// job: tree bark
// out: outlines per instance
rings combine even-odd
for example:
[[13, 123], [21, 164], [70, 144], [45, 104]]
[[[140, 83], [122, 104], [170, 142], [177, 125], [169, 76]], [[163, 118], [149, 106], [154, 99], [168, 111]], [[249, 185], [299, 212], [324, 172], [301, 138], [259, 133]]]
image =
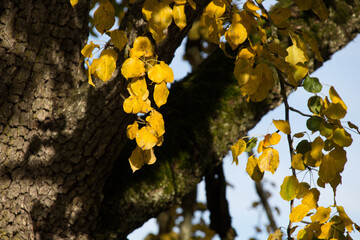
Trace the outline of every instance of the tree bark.
[[[166, 124], [165, 145], [157, 150], [158, 162], [132, 174], [127, 160], [135, 144], [126, 139], [125, 128], [135, 118], [123, 112], [121, 95], [126, 95], [126, 81], [115, 72], [112, 80], [95, 88], [89, 85], [83, 70], [80, 51], [85, 44], [88, 34], [88, 24], [89, 0], [81, 0], [73, 10], [68, 0], [38, 1], [5, 0], [0, 2], [0, 177], [0, 239], [123, 239], [132, 231], [143, 224], [146, 220], [169, 208], [195, 187], [207, 170], [212, 169], [219, 163], [234, 141], [258, 122], [264, 114], [281, 102], [280, 96], [276, 93], [263, 103], [254, 104], [245, 102], [232, 77], [233, 63], [217, 52], [190, 76], [172, 87], [169, 102], [163, 110]], [[354, 38], [360, 27], [359, 1], [353, 0], [344, 5], [337, 1], [331, 5], [332, 9], [338, 7], [346, 18], [335, 18], [340, 11], [333, 10], [332, 19], [322, 23], [309, 19], [311, 28], [315, 24], [322, 31], [313, 31], [320, 42], [323, 57], [328, 58]], [[176, 49], [194, 21], [208, 1], [197, 1], [197, 11], [191, 12], [187, 28], [180, 33], [174, 24], [170, 27], [168, 37], [156, 49], [160, 59], [170, 62]], [[129, 36], [130, 42], [144, 33], [146, 26], [138, 7], [142, 4], [141, 0], [135, 2], [122, 22], [121, 27], [133, 26]], [[121, 66], [121, 57], [117, 66]]]

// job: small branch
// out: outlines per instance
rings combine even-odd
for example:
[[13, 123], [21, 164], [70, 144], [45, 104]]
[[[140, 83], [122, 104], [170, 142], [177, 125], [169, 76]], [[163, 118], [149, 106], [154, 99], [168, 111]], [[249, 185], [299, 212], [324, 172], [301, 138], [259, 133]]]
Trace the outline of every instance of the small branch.
[[[278, 70], [278, 74], [281, 88], [281, 94], [284, 102], [285, 110], [285, 119], [289, 124], [290, 127], [290, 113], [289, 115], [290, 108], [287, 97], [285, 85], [285, 80], [283, 77], [282, 73]], [[290, 163], [291, 163], [293, 158], [294, 152], [292, 144], [291, 135], [289, 134], [287, 134], [288, 143], [290, 155]], [[290, 219], [289, 222], [287, 229], [288, 240], [293, 240], [293, 238], [291, 237], [291, 233], [292, 223]], [[291, 200], [290, 203], [290, 212], [292, 212], [292, 210], [294, 207], [294, 200]], [[296, 176], [296, 174], [295, 169], [291, 167], [293, 176], [297, 177]]]
[[299, 114], [306, 117], [312, 117], [312, 115], [307, 114], [303, 113], [300, 111], [296, 109], [294, 109], [294, 108], [289, 106], [288, 108], [290, 108], [288, 109]]

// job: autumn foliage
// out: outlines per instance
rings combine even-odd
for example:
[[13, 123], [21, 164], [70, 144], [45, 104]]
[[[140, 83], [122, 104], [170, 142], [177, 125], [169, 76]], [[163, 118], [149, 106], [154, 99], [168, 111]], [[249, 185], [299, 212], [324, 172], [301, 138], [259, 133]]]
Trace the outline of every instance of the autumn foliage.
[[[243, 96], [249, 101], [259, 102], [264, 100], [275, 87], [280, 87], [285, 105], [285, 119], [272, 121], [277, 131], [265, 134], [261, 139], [254, 137], [242, 137], [231, 148], [234, 163], [238, 164], [238, 156], [245, 152], [253, 152], [248, 159], [246, 171], [254, 181], [261, 181], [265, 172], [275, 173], [280, 163], [279, 154], [275, 147], [284, 135], [287, 139], [291, 158], [289, 165], [293, 175], [284, 177], [280, 192], [281, 197], [290, 204], [292, 210], [289, 216], [290, 223], [285, 234], [304, 240], [309, 239], [351, 239], [349, 234], [355, 228], [360, 229], [347, 215], [343, 207], [334, 202], [332, 206], [319, 206], [318, 201], [321, 195], [321, 189], [330, 186], [336, 195], [336, 190], [341, 182], [341, 174], [347, 161], [346, 150], [353, 142], [349, 130], [359, 134], [358, 128], [350, 122], [344, 125], [343, 120], [347, 112], [347, 107], [333, 86], [329, 87], [327, 95], [321, 94], [323, 87], [318, 78], [309, 77], [309, 54], [314, 55], [318, 61], [323, 61], [316, 41], [305, 29], [292, 29], [289, 23], [293, 9], [311, 11], [321, 20], [325, 21], [330, 13], [322, 0], [294, 0], [285, 6], [277, 7], [270, 12], [258, 1], [247, 0], [241, 6], [237, 1], [213, 0], [206, 6], [202, 15], [197, 24], [208, 30], [199, 35], [207, 41], [218, 45], [227, 55], [235, 60], [234, 76], [237, 80]], [[105, 82], [112, 78], [120, 53], [123, 60], [120, 73], [127, 79], [128, 96], [124, 98], [123, 108], [126, 113], [138, 115], [136, 121], [127, 127], [127, 137], [138, 144], [129, 158], [130, 167], [134, 172], [146, 164], [155, 164], [154, 147], [163, 145], [165, 126], [160, 107], [167, 103], [169, 92], [168, 86], [174, 81], [173, 71], [165, 62], [158, 58], [154, 50], [156, 45], [166, 37], [166, 30], [173, 21], [180, 31], [187, 25], [186, 6], [196, 10], [196, 0], [146, 0], [143, 5], [142, 13], [148, 24], [149, 35], [137, 37], [132, 43], [128, 41], [128, 33], [124, 30], [110, 30], [115, 22], [115, 12], [111, 3], [103, 0], [94, 13], [94, 25], [99, 33], [110, 35], [112, 45], [104, 48], [92, 42], [86, 45], [81, 52], [87, 66], [89, 84], [95, 87], [92, 77], [97, 78]], [[303, 113], [289, 106], [286, 93], [290, 87], [295, 92], [300, 87], [313, 94], [306, 102], [310, 113]], [[307, 118], [306, 124], [308, 129], [298, 133], [292, 133], [289, 111], [295, 111]], [[317, 185], [296, 176], [303, 171], [318, 171]], [[102, 51], [99, 58], [93, 59], [93, 51]], [[276, 234], [271, 234], [268, 239], [278, 239]], [[78, 1], [70, 1], [74, 7]], [[289, 41], [279, 41], [285, 38]]]

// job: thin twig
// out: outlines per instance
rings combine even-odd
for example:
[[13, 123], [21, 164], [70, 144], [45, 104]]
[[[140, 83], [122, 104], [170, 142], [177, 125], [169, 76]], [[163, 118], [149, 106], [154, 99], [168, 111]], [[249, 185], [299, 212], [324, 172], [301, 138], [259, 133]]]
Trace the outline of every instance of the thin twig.
[[288, 109], [299, 114], [306, 117], [312, 117], [312, 115], [307, 114], [303, 113], [300, 111], [294, 108], [289, 106], [288, 108], [290, 108]]

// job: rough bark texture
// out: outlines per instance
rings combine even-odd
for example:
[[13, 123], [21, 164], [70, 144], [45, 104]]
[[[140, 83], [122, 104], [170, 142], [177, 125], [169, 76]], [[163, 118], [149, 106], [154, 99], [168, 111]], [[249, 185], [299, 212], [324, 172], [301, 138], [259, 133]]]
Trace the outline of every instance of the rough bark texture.
[[[255, 125], [265, 113], [277, 106], [281, 100], [276, 93], [263, 103], [249, 104], [243, 99], [232, 77], [233, 63], [217, 52], [190, 76], [172, 87], [169, 102], [163, 110], [167, 129], [164, 146], [157, 152], [158, 159], [157, 163], [132, 174], [127, 160], [134, 144], [128, 141], [125, 134], [126, 127], [133, 117], [123, 113], [121, 94], [126, 95], [125, 80], [119, 76], [114, 75], [115, 79], [95, 89], [88, 85], [80, 63], [80, 52], [88, 36], [87, 21], [89, 0], [83, 0], [73, 9], [67, 0], [37, 1], [2, 0], [0, 4], [0, 200], [0, 238], [6, 239], [121, 239], [152, 217], [176, 203], [194, 187], [206, 172], [214, 168], [228, 151], [230, 145], [240, 136]], [[309, 13], [294, 20], [297, 24], [304, 24], [318, 39], [324, 59], [328, 59], [334, 52], [340, 49], [355, 37], [360, 27], [359, 0], [345, 1], [329, 1], [332, 10], [330, 20], [322, 23]], [[174, 50], [178, 47], [190, 26], [207, 1], [197, 1], [198, 7], [196, 12], [192, 12], [188, 27], [179, 33], [173, 24], [169, 30], [169, 37], [156, 47], [159, 58], [170, 63]], [[129, 34], [130, 41], [143, 34], [146, 25], [137, 9], [143, 1], [137, 1], [122, 22], [123, 29], [129, 22], [134, 28]]]

